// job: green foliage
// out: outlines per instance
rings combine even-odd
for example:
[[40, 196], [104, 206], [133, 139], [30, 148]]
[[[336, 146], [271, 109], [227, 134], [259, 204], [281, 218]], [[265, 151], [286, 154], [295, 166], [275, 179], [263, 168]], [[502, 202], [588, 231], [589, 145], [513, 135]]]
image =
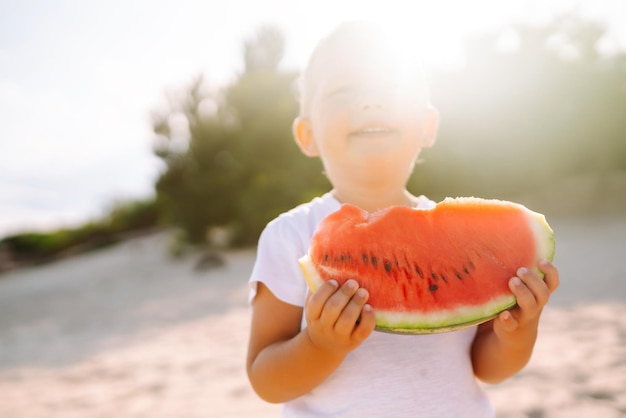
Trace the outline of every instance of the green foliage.
[[[156, 187], [159, 201], [169, 221], [183, 229], [187, 238], [194, 243], [204, 243], [208, 230], [217, 226], [230, 228], [234, 245], [250, 245], [255, 243], [261, 230], [267, 222], [281, 212], [301, 202], [313, 191], [320, 191], [327, 187], [318, 161], [303, 159], [292, 138], [291, 126], [298, 107], [292, 89], [297, 74], [280, 71], [278, 65], [283, 52], [282, 37], [275, 29], [265, 28], [257, 32], [257, 37], [245, 44], [245, 70], [233, 84], [218, 92], [207, 92], [202, 77], [195, 79], [182, 99], [171, 100], [168, 111], [154, 116], [155, 133], [160, 136], [156, 152], [167, 163], [167, 168], [158, 181]], [[174, 114], [183, 115], [188, 125], [187, 147], [178, 151], [174, 149], [177, 138], [172, 132], [171, 121]], [[213, 113], [203, 113], [202, 109], [207, 102], [213, 104]]]
[[26, 232], [9, 236], [0, 240], [0, 246], [8, 249], [17, 262], [32, 263], [45, 262], [69, 252], [75, 253], [102, 247], [115, 243], [126, 233], [153, 228], [159, 224], [159, 209], [154, 198], [144, 200], [115, 203], [103, 218], [72, 228], [65, 228], [48, 232]]
[[151, 197], [143, 200], [123, 201], [115, 202], [107, 212], [106, 216], [100, 223], [109, 231], [113, 234], [117, 234], [153, 228], [159, 225], [160, 219], [160, 212], [156, 202], [156, 198]]
[[499, 51], [497, 47], [500, 35], [494, 32], [472, 40], [467, 46], [468, 66], [461, 71], [437, 74], [432, 81], [434, 103], [443, 116], [438, 143], [433, 150], [427, 150], [423, 156], [425, 163], [417, 169], [412, 185], [427, 194], [438, 197], [472, 194], [491, 197], [510, 198], [559, 183], [563, 179], [576, 175], [602, 178], [606, 173], [626, 169], [626, 120], [623, 116], [626, 105], [626, 54], [622, 52], [613, 56], [603, 56], [597, 53], [596, 45], [604, 34], [604, 27], [596, 22], [585, 21], [575, 16], [564, 16], [542, 26], [518, 24], [513, 27], [519, 38], [519, 46], [513, 51]]

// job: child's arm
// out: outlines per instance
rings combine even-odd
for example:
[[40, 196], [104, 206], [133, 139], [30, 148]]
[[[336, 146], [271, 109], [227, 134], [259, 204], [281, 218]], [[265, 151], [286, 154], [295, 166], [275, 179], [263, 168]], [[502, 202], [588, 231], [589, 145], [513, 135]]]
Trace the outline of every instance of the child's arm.
[[487, 383], [497, 383], [513, 375], [522, 369], [529, 360], [536, 340], [539, 320], [543, 308], [549, 300], [551, 293], [559, 286], [559, 277], [557, 269], [548, 261], [540, 263], [540, 269], [546, 274], [543, 280], [536, 274], [525, 269], [520, 269], [517, 276], [510, 280], [509, 285], [517, 300], [518, 304], [515, 308], [502, 312], [495, 320], [480, 325], [473, 343], [471, 355], [474, 372], [477, 378]]
[[258, 283], [258, 290], [252, 305], [252, 320], [247, 362], [247, 370], [250, 382], [259, 396], [269, 402], [284, 402], [305, 394], [318, 385], [332, 373], [341, 363], [347, 354], [369, 336], [375, 326], [373, 313], [366, 303], [368, 296], [366, 289], [360, 289], [355, 281], [350, 280], [339, 289], [336, 283], [325, 283], [314, 294], [307, 296], [304, 311], [308, 326], [301, 331], [300, 326], [304, 309], [278, 300], [265, 285]]

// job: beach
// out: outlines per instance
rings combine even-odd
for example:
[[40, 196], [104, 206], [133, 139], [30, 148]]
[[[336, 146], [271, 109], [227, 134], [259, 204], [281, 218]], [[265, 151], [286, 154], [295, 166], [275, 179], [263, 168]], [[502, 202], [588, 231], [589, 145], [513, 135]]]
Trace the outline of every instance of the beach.
[[[224, 265], [199, 266], [203, 253], [193, 252], [174, 259], [167, 252], [171, 234], [164, 231], [129, 239], [117, 245], [50, 264], [11, 271], [0, 276], [0, 416], [12, 418], [75, 417], [209, 417], [266, 418], [279, 416], [280, 407], [262, 402], [250, 388], [245, 373], [245, 358], [250, 316], [247, 281], [256, 255], [254, 249], [223, 251]], [[555, 262], [561, 274], [561, 285], [544, 311], [538, 341], [531, 361], [524, 370], [501, 385], [484, 385], [500, 418], [626, 417], [626, 216], [582, 218], [573, 217], [551, 220], [557, 243]]]

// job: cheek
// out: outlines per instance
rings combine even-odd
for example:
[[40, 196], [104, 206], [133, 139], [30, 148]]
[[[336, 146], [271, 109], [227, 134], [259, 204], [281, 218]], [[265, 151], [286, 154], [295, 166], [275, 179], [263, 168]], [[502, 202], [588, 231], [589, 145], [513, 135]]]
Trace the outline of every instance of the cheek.
[[417, 137], [421, 145], [422, 145], [424, 133], [424, 123], [423, 116], [420, 112], [416, 111], [409, 111], [407, 112], [403, 112], [404, 128], [405, 132], [409, 133], [411, 137]]
[[318, 112], [312, 119], [312, 124], [315, 135], [316, 134], [318, 139], [323, 140], [329, 136], [335, 135], [341, 132], [341, 130], [346, 128], [347, 121], [349, 121], [350, 114], [345, 108], [330, 107], [330, 106], [322, 112]]

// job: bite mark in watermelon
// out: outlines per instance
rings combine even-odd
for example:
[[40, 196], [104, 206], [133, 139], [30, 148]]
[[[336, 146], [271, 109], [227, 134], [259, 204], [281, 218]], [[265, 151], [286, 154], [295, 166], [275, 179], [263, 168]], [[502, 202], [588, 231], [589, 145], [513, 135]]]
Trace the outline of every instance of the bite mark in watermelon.
[[368, 303], [374, 308], [377, 330], [415, 334], [444, 332], [463, 328], [484, 322], [516, 304], [516, 300], [508, 286], [509, 279], [514, 276], [519, 267], [525, 267], [539, 273], [538, 262], [541, 258], [553, 260], [555, 246], [554, 235], [544, 216], [513, 202], [472, 198], [447, 198], [431, 209], [417, 209], [395, 206], [372, 213], [367, 212], [353, 205], [345, 204], [337, 211], [327, 216], [318, 226], [312, 238], [309, 251], [299, 262], [309, 288], [314, 292], [323, 282], [334, 279], [341, 285], [350, 278], [354, 279], [371, 294]]

